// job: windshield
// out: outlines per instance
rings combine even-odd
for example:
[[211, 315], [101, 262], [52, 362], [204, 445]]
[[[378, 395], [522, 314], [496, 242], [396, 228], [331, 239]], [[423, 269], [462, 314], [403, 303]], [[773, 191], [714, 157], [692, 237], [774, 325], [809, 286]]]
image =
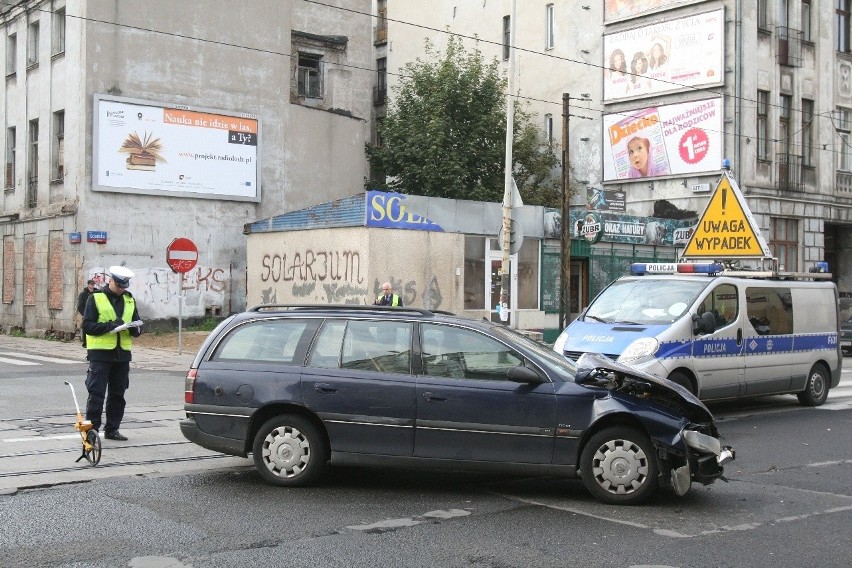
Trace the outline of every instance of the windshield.
[[548, 371], [556, 373], [563, 376], [567, 373], [572, 378], [576, 375], [578, 368], [575, 362], [568, 359], [557, 353], [551, 348], [535, 341], [524, 335], [506, 327], [498, 326], [493, 329], [495, 335], [508, 342], [513, 343], [521, 343], [526, 348], [536, 353], [539, 358], [537, 362], [546, 367]]
[[630, 323], [647, 325], [672, 323], [681, 317], [694, 302], [698, 295], [713, 281], [709, 278], [697, 278], [693, 280], [669, 280], [643, 277], [634, 279], [619, 280], [614, 282], [601, 293], [588, 308], [584, 318], [607, 323]]

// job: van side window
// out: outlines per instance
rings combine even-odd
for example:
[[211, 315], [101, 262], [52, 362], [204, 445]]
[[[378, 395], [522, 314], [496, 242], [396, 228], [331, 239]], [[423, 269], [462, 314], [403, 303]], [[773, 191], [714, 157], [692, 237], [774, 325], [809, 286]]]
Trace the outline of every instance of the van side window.
[[793, 330], [793, 310], [791, 289], [784, 287], [746, 287], [746, 295], [748, 318], [758, 335], [771, 335], [790, 334]]
[[265, 320], [251, 323], [237, 327], [229, 333], [217, 348], [211, 359], [215, 361], [250, 361], [286, 364], [302, 364], [307, 346], [317, 326], [317, 320], [281, 319], [283, 320]]
[[714, 289], [705, 299], [700, 305], [697, 312], [700, 315], [706, 312], [710, 312], [714, 315], [716, 329], [729, 325], [737, 319], [739, 307], [739, 300], [736, 286], [729, 284], [721, 284]]

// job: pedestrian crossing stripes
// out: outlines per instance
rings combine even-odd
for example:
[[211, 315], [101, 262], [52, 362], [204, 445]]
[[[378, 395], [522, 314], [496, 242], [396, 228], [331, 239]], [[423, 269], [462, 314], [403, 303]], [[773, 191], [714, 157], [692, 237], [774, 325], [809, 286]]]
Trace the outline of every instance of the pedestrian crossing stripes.
[[0, 363], [5, 363], [20, 366], [28, 366], [41, 365], [46, 363], [63, 364], [85, 364], [87, 361], [43, 356], [19, 352], [0, 352]]

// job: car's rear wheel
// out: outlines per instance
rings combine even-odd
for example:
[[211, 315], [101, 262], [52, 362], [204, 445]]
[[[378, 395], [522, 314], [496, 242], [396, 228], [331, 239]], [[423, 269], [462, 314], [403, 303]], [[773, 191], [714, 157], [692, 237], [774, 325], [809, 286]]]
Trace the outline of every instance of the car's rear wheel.
[[830, 380], [830, 376], [828, 371], [823, 364], [817, 363], [810, 369], [805, 386], [805, 390], [797, 394], [800, 404], [804, 406], [821, 406], [826, 400], [828, 395]]
[[311, 483], [319, 476], [328, 459], [328, 450], [326, 441], [319, 431], [308, 419], [295, 415], [280, 415], [270, 419], [261, 426], [254, 440], [253, 455], [255, 466], [264, 480], [272, 484], [283, 486], [301, 486]]
[[584, 484], [592, 495], [603, 502], [615, 504], [638, 504], [650, 497], [658, 487], [657, 473], [658, 469], [653, 447], [646, 435], [637, 429], [628, 427], [609, 427], [593, 435], [584, 447], [581, 457], [581, 473]]

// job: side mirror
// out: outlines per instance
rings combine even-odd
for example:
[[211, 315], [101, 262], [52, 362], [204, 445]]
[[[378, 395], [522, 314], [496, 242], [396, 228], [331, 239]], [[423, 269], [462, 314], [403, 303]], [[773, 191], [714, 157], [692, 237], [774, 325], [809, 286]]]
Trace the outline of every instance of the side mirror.
[[716, 320], [714, 315], [710, 312], [705, 312], [699, 316], [697, 315], [693, 315], [693, 320], [694, 324], [693, 333], [697, 335], [702, 333], [707, 334], [714, 332], [716, 329]]
[[535, 384], [539, 384], [546, 381], [533, 369], [522, 365], [518, 365], [509, 369], [507, 373], [507, 378], [513, 382]]

